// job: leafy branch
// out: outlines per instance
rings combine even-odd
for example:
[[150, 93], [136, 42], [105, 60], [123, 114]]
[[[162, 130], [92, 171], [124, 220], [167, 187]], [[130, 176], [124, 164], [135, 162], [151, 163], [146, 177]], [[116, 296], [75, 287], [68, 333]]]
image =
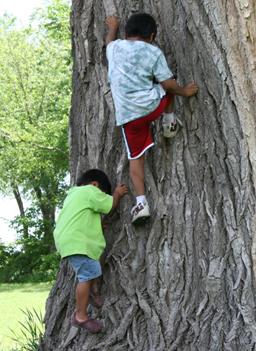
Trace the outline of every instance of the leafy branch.
[[[27, 140], [26, 140], [22, 138], [18, 135], [16, 136], [19, 138], [20, 142], [24, 142], [31, 145], [41, 149], [49, 150], [58, 151], [64, 155], [68, 158], [69, 158], [69, 155], [64, 151], [57, 147], [45, 146], [39, 145], [31, 141]], [[5, 134], [2, 135], [12, 141], [14, 141], [9, 135]]]

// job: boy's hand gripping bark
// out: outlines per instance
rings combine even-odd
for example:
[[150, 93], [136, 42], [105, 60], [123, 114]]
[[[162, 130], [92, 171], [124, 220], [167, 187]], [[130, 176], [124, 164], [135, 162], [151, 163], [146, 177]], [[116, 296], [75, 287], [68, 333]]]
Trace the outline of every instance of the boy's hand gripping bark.
[[116, 207], [118, 203], [120, 198], [129, 192], [129, 187], [125, 185], [123, 184], [125, 183], [122, 183], [118, 185], [114, 191], [113, 195], [112, 193], [113, 199], [113, 204], [111, 210], [112, 210]]
[[113, 42], [116, 38], [116, 33], [118, 28], [119, 28], [121, 20], [116, 19], [115, 15], [111, 15], [107, 17], [106, 21], [107, 27], [108, 25], [109, 30], [108, 34], [106, 38], [106, 47], [112, 40]]
[[189, 97], [197, 93], [198, 91], [198, 87], [196, 83], [190, 83], [184, 86], [183, 88], [179, 86], [179, 85], [176, 81], [171, 78], [167, 80], [162, 82], [161, 83], [161, 84], [165, 90], [175, 95], [179, 95], [185, 97]]

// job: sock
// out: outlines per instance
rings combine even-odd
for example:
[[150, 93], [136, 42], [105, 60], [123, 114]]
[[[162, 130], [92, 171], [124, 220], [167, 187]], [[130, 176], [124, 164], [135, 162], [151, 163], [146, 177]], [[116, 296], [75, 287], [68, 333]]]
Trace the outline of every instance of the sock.
[[163, 123], [166, 124], [176, 123], [176, 120], [173, 112], [168, 114], [164, 113], [163, 116]]
[[141, 195], [141, 196], [136, 197], [136, 207], [139, 203], [143, 203], [145, 199], [147, 203], [147, 201], [145, 195]]

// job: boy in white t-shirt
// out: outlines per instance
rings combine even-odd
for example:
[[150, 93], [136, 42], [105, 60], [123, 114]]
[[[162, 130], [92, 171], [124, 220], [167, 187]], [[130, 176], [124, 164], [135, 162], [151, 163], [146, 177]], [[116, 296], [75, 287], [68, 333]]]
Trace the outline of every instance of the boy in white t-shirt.
[[[199, 87], [194, 83], [190, 83], [183, 88], [173, 79], [173, 75], [168, 66], [164, 55], [160, 49], [151, 45], [157, 33], [157, 26], [153, 17], [145, 13], [139, 13], [131, 16], [126, 22], [124, 40], [116, 39], [116, 33], [120, 23], [113, 14], [106, 19], [109, 30], [106, 40], [107, 50], [107, 57], [109, 65], [108, 75], [115, 106], [116, 122], [117, 126], [122, 125], [123, 133], [130, 163], [130, 174], [136, 194], [136, 204], [131, 211], [133, 224], [141, 224], [148, 220], [150, 216], [148, 204], [145, 196], [144, 177], [144, 167], [145, 151], [154, 144], [150, 133], [150, 123], [158, 118], [163, 114], [163, 132], [165, 137], [174, 137], [179, 129], [173, 113], [174, 105], [173, 95], [179, 95], [185, 97], [189, 97], [197, 93]], [[158, 81], [160, 84], [153, 83]]]

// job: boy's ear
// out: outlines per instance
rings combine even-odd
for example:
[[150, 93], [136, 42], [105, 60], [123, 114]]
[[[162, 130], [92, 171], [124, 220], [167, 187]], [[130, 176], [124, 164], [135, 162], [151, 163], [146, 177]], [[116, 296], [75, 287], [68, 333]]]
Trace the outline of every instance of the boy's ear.
[[99, 188], [99, 184], [98, 181], [93, 181], [89, 183], [89, 184], [94, 186], [98, 188]]
[[153, 33], [151, 33], [150, 42], [151, 44], [153, 42], [155, 34]]
[[127, 37], [125, 31], [124, 34], [124, 38], [126, 41]]

